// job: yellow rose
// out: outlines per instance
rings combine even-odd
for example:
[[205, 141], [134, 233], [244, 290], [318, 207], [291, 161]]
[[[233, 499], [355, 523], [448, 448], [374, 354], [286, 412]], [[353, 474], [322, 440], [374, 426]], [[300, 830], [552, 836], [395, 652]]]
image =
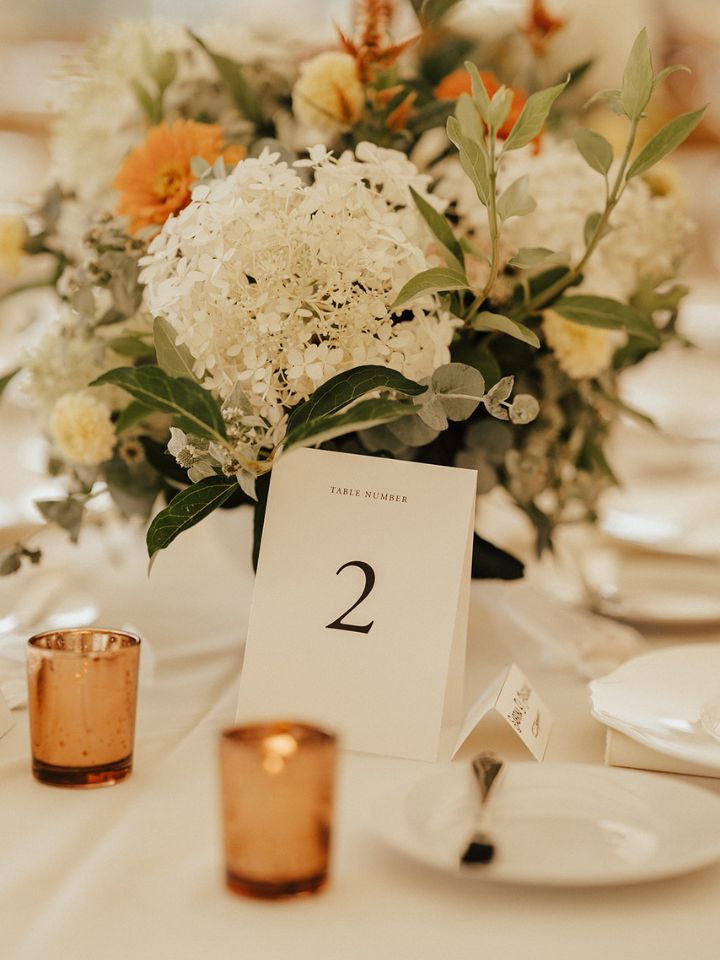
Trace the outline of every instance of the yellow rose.
[[27, 238], [27, 230], [23, 218], [18, 215], [0, 216], [0, 274], [13, 275], [17, 274], [20, 269], [24, 252], [23, 248]]
[[50, 430], [62, 455], [68, 460], [75, 463], [88, 466], [98, 465], [112, 457], [116, 439], [115, 430], [112, 422], [110, 408], [86, 391], [64, 394], [55, 404], [50, 417]]
[[363, 113], [365, 102], [365, 91], [359, 77], [355, 60], [350, 54], [339, 52], [326, 52], [318, 55], [303, 64], [300, 68], [300, 74], [292, 93], [293, 110], [298, 120], [307, 126], [333, 134], [347, 130], [359, 120]]
[[572, 379], [580, 379], [596, 377], [608, 369], [615, 351], [624, 339], [624, 335], [615, 331], [578, 324], [568, 320], [552, 309], [547, 309], [543, 315], [543, 328], [547, 344], [553, 351], [561, 369]]

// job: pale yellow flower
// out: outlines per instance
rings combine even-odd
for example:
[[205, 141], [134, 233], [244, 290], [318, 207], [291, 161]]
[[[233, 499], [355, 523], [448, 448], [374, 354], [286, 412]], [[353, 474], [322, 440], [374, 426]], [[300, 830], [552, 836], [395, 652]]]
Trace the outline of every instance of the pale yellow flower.
[[27, 230], [23, 218], [18, 215], [0, 216], [0, 275], [15, 275], [19, 272], [23, 257], [23, 248], [27, 238]]
[[361, 118], [365, 103], [365, 91], [359, 77], [356, 61], [350, 54], [339, 52], [324, 52], [305, 62], [300, 68], [300, 75], [294, 87], [292, 96], [294, 113], [299, 121], [311, 128], [333, 134], [349, 129]]
[[548, 309], [543, 313], [543, 328], [547, 344], [553, 351], [561, 369], [572, 379], [580, 379], [597, 377], [609, 368], [614, 352], [624, 339], [623, 335], [615, 331], [577, 324], [564, 318], [554, 310]]
[[68, 460], [75, 463], [88, 466], [98, 465], [112, 457], [116, 439], [114, 427], [112, 423], [110, 408], [86, 391], [64, 394], [56, 403], [50, 416], [50, 430], [62, 455]]

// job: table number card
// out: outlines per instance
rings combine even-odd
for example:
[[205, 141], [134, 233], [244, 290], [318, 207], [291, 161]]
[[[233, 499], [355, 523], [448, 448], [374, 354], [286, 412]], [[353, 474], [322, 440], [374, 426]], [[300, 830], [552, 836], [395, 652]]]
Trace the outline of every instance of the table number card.
[[514, 663], [495, 679], [475, 702], [469, 710], [453, 751], [453, 758], [465, 747], [462, 753], [475, 754], [480, 749], [495, 750], [507, 757], [519, 743], [540, 762], [544, 757], [553, 722], [550, 712], [521, 670]]
[[316, 450], [294, 450], [280, 459], [273, 471], [240, 688], [238, 716], [243, 720], [285, 714], [335, 727], [348, 749], [434, 761], [443, 724], [457, 722], [462, 695], [476, 484], [475, 471]]

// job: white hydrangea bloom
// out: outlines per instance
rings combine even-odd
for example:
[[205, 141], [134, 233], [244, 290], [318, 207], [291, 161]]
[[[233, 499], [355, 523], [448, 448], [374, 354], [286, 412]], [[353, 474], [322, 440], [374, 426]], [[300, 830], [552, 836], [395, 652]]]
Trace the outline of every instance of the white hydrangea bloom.
[[286, 409], [309, 396], [319, 385], [337, 373], [362, 364], [384, 364], [418, 380], [449, 360], [449, 347], [456, 321], [439, 311], [436, 299], [428, 295], [403, 313], [403, 322], [394, 322], [391, 307], [405, 281], [429, 266], [425, 251], [431, 237], [410, 199], [409, 186], [426, 195], [427, 180], [401, 153], [365, 144], [335, 160], [323, 147], [312, 148], [310, 159], [294, 165], [313, 167], [314, 181], [306, 184], [297, 171], [268, 152], [241, 162], [227, 178], [196, 186], [191, 205], [167, 222], [150, 246], [141, 277], [151, 314], [167, 318], [177, 332], [177, 343], [186, 345], [195, 359], [194, 372], [225, 401], [239, 383], [253, 410], [245, 421], [256, 433], [239, 438], [271, 446], [283, 439]]
[[[589, 214], [603, 209], [605, 201], [603, 178], [585, 163], [573, 143], [546, 137], [537, 155], [530, 146], [506, 155], [497, 184], [501, 191], [520, 176], [529, 174], [530, 192], [537, 202], [537, 209], [527, 216], [512, 218], [503, 225], [502, 246], [503, 259], [507, 260], [522, 247], [543, 247], [568, 253], [572, 262], [578, 262], [584, 251], [584, 225]], [[601, 241], [585, 268], [583, 284], [576, 291], [626, 300], [636, 291], [640, 277], [651, 275], [659, 279], [674, 273], [677, 261], [686, 251], [691, 228], [678, 195], [655, 196], [642, 178], [633, 178], [610, 220], [613, 231]], [[455, 200], [465, 228], [476, 231], [475, 241], [481, 246], [489, 244], [486, 212], [478, 200], [474, 188], [455, 158], [441, 164], [438, 194], [448, 200]]]
[[63, 457], [74, 463], [86, 466], [95, 466], [111, 458], [116, 440], [114, 427], [111, 418], [111, 412], [108, 406], [86, 391], [64, 394], [54, 406], [50, 419], [50, 427], [52, 435]]

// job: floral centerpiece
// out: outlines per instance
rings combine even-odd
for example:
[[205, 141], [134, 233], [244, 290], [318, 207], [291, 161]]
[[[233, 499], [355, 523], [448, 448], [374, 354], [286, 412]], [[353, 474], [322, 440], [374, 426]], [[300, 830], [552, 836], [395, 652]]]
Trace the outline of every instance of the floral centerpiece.
[[[29, 233], [15, 223], [16, 247], [51, 258], [59, 311], [24, 365], [27, 388], [52, 445], [52, 467], [70, 481], [67, 498], [38, 503], [45, 518], [78, 536], [88, 500], [107, 491], [123, 515], [151, 520], [146, 538], [151, 557], [216, 508], [254, 504], [257, 554], [271, 469], [276, 458], [296, 445], [324, 445], [341, 450], [477, 468], [480, 494], [500, 486], [535, 524], [539, 551], [550, 545], [553, 527], [567, 519], [594, 518], [599, 493], [615, 478], [604, 453], [608, 432], [622, 409], [617, 374], [673, 339], [677, 306], [687, 289], [673, 282], [690, 230], [677, 196], [660, 191], [650, 172], [701, 122], [702, 109], [672, 119], [638, 149], [649, 101], [673, 67], [654, 74], [645, 32], [635, 40], [621, 86], [597, 98], [627, 121], [627, 138], [618, 155], [602, 134], [572, 125], [555, 104], [588, 65], [581, 65], [547, 89], [520, 91], [465, 58], [473, 46], [446, 24], [452, 3], [414, 0], [419, 32], [398, 42], [391, 37], [391, 3], [362, 0], [355, 34], [339, 33], [340, 48], [310, 54], [221, 31], [201, 36], [176, 28], [130, 23], [92, 44], [52, 135], [54, 186]], [[532, 57], [543, 57], [548, 39], [563, 25], [533, 1], [522, 34]], [[519, 576], [523, 566], [476, 536], [473, 569], [475, 576]], [[38, 553], [22, 542], [4, 556], [1, 569], [8, 573]]]

